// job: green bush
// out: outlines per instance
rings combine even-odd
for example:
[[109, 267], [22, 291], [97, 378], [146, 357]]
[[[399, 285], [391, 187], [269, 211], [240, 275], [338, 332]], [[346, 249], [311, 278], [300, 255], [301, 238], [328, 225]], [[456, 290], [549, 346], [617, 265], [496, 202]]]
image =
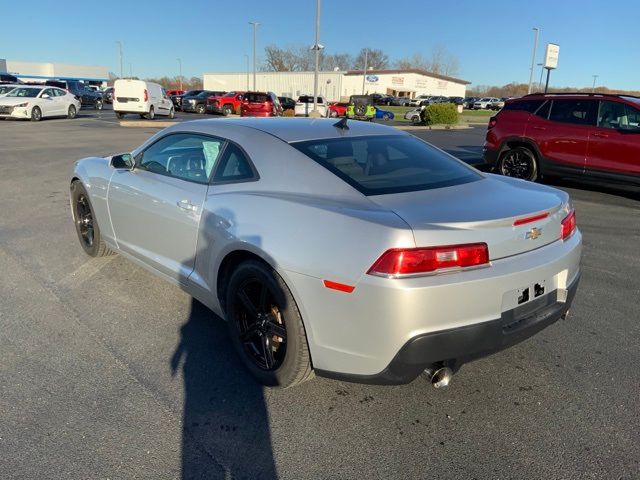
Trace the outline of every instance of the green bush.
[[452, 103], [437, 103], [428, 106], [422, 110], [421, 115], [422, 123], [426, 125], [452, 125], [458, 123], [458, 115], [457, 106]]

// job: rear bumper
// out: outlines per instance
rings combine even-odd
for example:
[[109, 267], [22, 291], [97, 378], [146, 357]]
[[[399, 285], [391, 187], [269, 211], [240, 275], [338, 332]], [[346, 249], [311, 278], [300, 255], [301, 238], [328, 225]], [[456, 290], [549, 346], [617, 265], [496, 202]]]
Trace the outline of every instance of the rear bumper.
[[463, 364], [505, 349], [524, 341], [566, 315], [575, 296], [580, 278], [579, 273], [566, 289], [559, 289], [513, 309], [503, 312], [500, 318], [490, 321], [416, 336], [406, 342], [386, 368], [378, 374], [370, 375], [362, 375], [316, 370], [319, 376], [359, 383], [382, 384], [404, 384], [412, 381], [425, 369], [439, 363], [444, 363], [456, 370]]

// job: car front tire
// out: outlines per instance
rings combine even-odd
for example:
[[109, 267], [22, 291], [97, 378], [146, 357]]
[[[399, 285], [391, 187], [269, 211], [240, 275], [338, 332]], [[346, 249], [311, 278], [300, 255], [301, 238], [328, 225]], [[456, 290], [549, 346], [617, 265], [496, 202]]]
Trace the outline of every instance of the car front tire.
[[74, 222], [79, 241], [86, 254], [93, 257], [99, 257], [114, 254], [106, 245], [102, 240], [99, 227], [88, 195], [86, 189], [79, 180], [72, 182], [70, 189], [71, 203]]
[[39, 107], [36, 106], [32, 108], [31, 115], [30, 117], [32, 122], [33, 121], [36, 122], [41, 120], [42, 118], [42, 113]]
[[246, 368], [262, 385], [284, 388], [290, 387], [311, 379], [314, 375], [305, 331], [301, 316], [291, 292], [279, 274], [268, 265], [258, 260], [249, 260], [240, 264], [231, 274], [228, 284], [225, 307], [230, 335], [235, 348]]
[[101, 110], [103, 109], [103, 102], [101, 100], [97, 100], [95, 104], [95, 109], [100, 111]]

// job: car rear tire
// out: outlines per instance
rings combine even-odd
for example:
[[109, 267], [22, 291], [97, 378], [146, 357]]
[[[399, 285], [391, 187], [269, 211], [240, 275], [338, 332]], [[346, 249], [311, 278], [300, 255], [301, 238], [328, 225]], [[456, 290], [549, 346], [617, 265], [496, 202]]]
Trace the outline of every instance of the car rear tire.
[[198, 104], [195, 109], [196, 113], [198, 114], [202, 114], [206, 113], [206, 110], [205, 105], [202, 104]]
[[330, 117], [335, 118], [339, 117], [338, 116], [338, 114], [335, 110], [331, 110], [329, 113]]
[[245, 366], [256, 379], [264, 385], [282, 388], [287, 388], [311, 379], [314, 375], [305, 331], [301, 316], [291, 292], [279, 274], [268, 265], [258, 260], [249, 260], [240, 264], [231, 274], [228, 284], [225, 307], [230, 334], [233, 343]]
[[420, 116], [413, 116], [411, 120], [413, 125], [419, 125], [421, 122]]
[[222, 114], [225, 116], [228, 116], [232, 114], [233, 113], [233, 109], [232, 106], [228, 105], [225, 105], [222, 110]]
[[68, 110], [67, 117], [68, 119], [72, 119], [75, 118], [77, 113], [76, 108], [74, 105], [70, 105]]
[[[146, 113], [146, 118], [149, 120], [153, 120], [155, 117], [155, 112], [153, 106], [151, 106], [149, 111], [147, 115]], [[144, 119], [144, 116], [143, 117]]]
[[386, 114], [383, 114], [382, 119], [386, 121], [390, 120], [390, 115], [388, 113], [384, 113]]
[[535, 154], [528, 148], [520, 146], [504, 151], [498, 163], [498, 172], [502, 175], [535, 182], [538, 178], [538, 163]]
[[42, 113], [39, 107], [35, 106], [37, 107], [33, 107], [31, 113], [31, 121], [32, 121], [36, 122], [41, 120], [42, 118]]
[[95, 107], [96, 110], [102, 110], [103, 108], [103, 101], [99, 100], [97, 100], [94, 107]]
[[115, 115], [117, 119], [121, 119], [124, 118], [125, 114], [120, 112], [115, 112]]
[[173, 107], [171, 107], [168, 116], [169, 119], [174, 119], [175, 117], [175, 111]]
[[83, 249], [89, 256], [98, 257], [110, 255], [115, 253], [108, 248], [101, 238], [100, 230], [86, 190], [80, 181], [76, 180], [71, 183], [70, 192], [73, 217], [79, 241]]

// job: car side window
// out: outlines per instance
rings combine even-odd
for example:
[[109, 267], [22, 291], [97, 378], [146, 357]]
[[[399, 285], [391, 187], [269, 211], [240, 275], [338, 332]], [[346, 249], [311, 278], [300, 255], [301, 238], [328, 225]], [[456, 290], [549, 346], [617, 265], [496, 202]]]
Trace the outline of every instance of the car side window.
[[535, 113], [536, 116], [546, 119], [548, 119], [552, 101], [549, 100], [544, 103]]
[[626, 110], [625, 108], [625, 104], [617, 102], [607, 101], [601, 101], [598, 114], [598, 121], [597, 126], [601, 128], [607, 128], [616, 129], [625, 128], [628, 123]]
[[582, 125], [596, 125], [596, 120], [597, 102], [590, 100], [554, 99], [551, 109], [549, 120], [558, 122]]
[[224, 141], [213, 137], [187, 133], [179, 133], [167, 135], [150, 146], [137, 158], [137, 168], [159, 174], [199, 183], [207, 183], [220, 155]]
[[256, 179], [257, 177], [250, 162], [242, 150], [235, 144], [229, 143], [225, 149], [224, 154], [214, 175], [214, 181], [219, 182], [241, 181], [246, 180]]
[[627, 129], [637, 130], [640, 129], [640, 110], [637, 109], [628, 105], [626, 105]]
[[62, 97], [66, 95], [66, 92], [64, 90], [58, 89], [53, 89], [54, 94], [59, 97]]
[[55, 95], [53, 91], [53, 89], [49, 88], [46, 89], [45, 88], [40, 96], [42, 97], [46, 94], [53, 98]]

